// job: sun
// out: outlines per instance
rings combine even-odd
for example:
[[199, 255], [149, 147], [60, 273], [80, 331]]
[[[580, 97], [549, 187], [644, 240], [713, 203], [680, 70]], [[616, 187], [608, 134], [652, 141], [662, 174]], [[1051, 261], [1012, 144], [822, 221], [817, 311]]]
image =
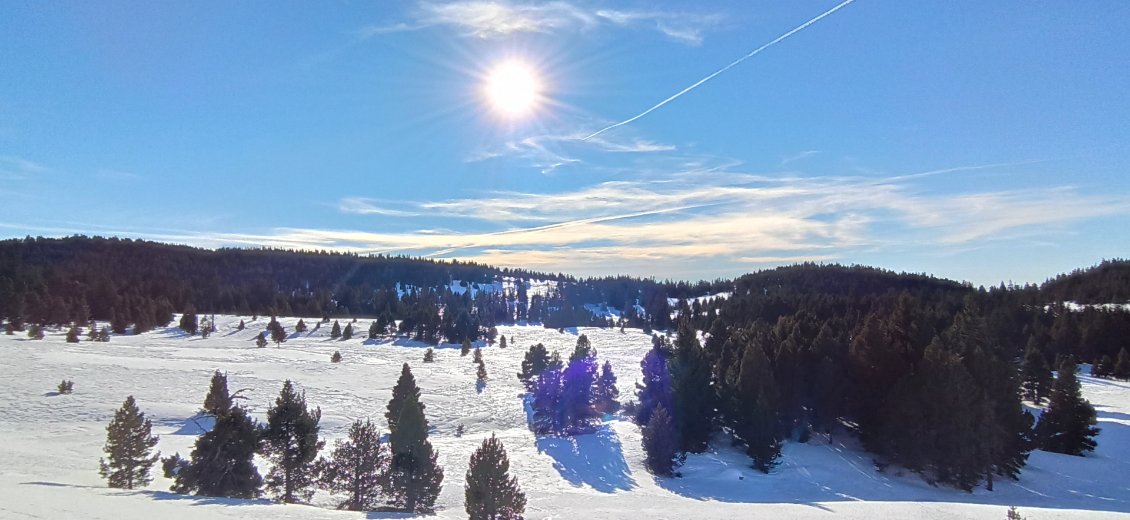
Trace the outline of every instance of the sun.
[[484, 89], [486, 99], [496, 113], [507, 118], [517, 118], [529, 115], [537, 108], [542, 98], [542, 85], [534, 69], [525, 63], [518, 60], [508, 60], [497, 65], [487, 74]]

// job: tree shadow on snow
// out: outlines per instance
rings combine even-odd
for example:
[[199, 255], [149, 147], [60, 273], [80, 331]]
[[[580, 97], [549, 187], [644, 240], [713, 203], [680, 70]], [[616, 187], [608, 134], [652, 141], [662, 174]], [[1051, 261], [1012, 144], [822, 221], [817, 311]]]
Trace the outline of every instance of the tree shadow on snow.
[[180, 435], [197, 436], [209, 432], [214, 426], [216, 418], [208, 414], [201, 413], [184, 419], [174, 418], [169, 418], [154, 420], [155, 424], [167, 427], [173, 427], [178, 428], [169, 435]]
[[214, 497], [195, 495], [179, 494], [167, 491], [163, 491], [141, 490], [136, 493], [148, 496], [155, 500], [162, 501], [184, 501], [189, 502], [193, 505], [212, 505], [235, 506], [268, 505], [277, 503], [268, 499], [250, 499], [219, 497]]
[[554, 459], [554, 468], [571, 484], [578, 487], [587, 484], [599, 492], [610, 493], [619, 490], [628, 490], [635, 487], [635, 482], [623, 454], [621, 443], [616, 433], [605, 424], [596, 433], [565, 437], [539, 437], [536, 442], [539, 451], [545, 453]]

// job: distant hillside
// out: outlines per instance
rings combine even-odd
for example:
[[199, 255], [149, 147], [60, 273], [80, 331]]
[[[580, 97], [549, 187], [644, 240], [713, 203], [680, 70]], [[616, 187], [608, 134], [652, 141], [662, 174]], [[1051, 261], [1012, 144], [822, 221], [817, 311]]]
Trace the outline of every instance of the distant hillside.
[[1130, 302], [1130, 260], [1120, 259], [1106, 260], [1093, 267], [1075, 270], [1068, 274], [1062, 274], [1045, 282], [1041, 287], [1041, 292], [1046, 302], [1074, 301], [1078, 303], [1117, 303]]

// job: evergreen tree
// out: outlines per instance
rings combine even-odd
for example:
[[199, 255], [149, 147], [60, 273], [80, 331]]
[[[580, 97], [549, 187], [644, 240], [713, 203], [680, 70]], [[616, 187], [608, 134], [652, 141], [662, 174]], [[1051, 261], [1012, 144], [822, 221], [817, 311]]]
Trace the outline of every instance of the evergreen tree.
[[475, 347], [473, 351], [473, 357], [472, 362], [478, 364], [483, 364], [483, 359], [481, 350], [479, 347]]
[[208, 393], [205, 398], [204, 403], [203, 410], [207, 413], [217, 417], [226, 413], [232, 408], [233, 400], [229, 392], [226, 373], [222, 373], [217, 369], [212, 376]]
[[740, 365], [737, 383], [737, 402], [730, 404], [735, 414], [735, 431], [745, 444], [747, 453], [752, 459], [754, 468], [767, 474], [777, 463], [781, 447], [777, 409], [777, 389], [771, 371], [769, 361], [762, 346], [756, 340], [747, 344]]
[[182, 459], [179, 454], [163, 459], [163, 467], [166, 478], [174, 479], [172, 491], [183, 494], [192, 493], [203, 496], [239, 498], [254, 498], [260, 495], [263, 481], [256, 468], [253, 461], [259, 442], [259, 428], [242, 407], [233, 407], [230, 412], [218, 417], [213, 429], [198, 438], [189, 460]]
[[194, 310], [190, 309], [182, 314], [179, 323], [179, 328], [189, 335], [195, 335], [198, 331], [199, 324], [198, 322], [198, 318]]
[[583, 359], [596, 356], [596, 350], [592, 348], [590, 341], [585, 334], [579, 334], [573, 353], [569, 356], [569, 363]]
[[373, 321], [370, 326], [368, 332], [368, 339], [375, 339], [379, 336], [382, 331], [381, 328], [376, 321]]
[[1073, 359], [1068, 355], [1058, 368], [1057, 376], [1052, 386], [1050, 398], [1047, 408], [1040, 417], [1035, 430], [1035, 435], [1041, 450], [1074, 455], [1082, 455], [1086, 452], [1093, 451], [1097, 444], [1094, 438], [1100, 431], [1095, 425], [1097, 421], [1095, 408], [1082, 396], [1079, 382], [1075, 374], [1077, 367]]
[[398, 379], [397, 383], [393, 388], [391, 398], [387, 405], [387, 410], [385, 416], [388, 422], [390, 435], [396, 432], [398, 428], [398, 422], [405, 402], [411, 399], [421, 407], [421, 414], [423, 411], [423, 404], [419, 402], [420, 394], [420, 390], [416, 383], [413, 375], [408, 364], [404, 363], [402, 367], [402, 372]]
[[714, 416], [714, 390], [711, 385], [711, 368], [694, 330], [691, 326], [689, 320], [684, 319], [680, 321], [675, 354], [670, 364], [670, 370], [674, 409], [674, 422], [678, 435], [680, 450], [696, 453], [705, 451], [712, 428]]
[[488, 378], [487, 372], [484, 363], [480, 360], [477, 367], [477, 383], [484, 386]]
[[65, 338], [66, 342], [71, 343], [77, 343], [80, 341], [81, 329], [76, 326], [72, 326], [68, 331]]
[[643, 385], [637, 384], [637, 397], [639, 405], [635, 419], [636, 424], [643, 426], [649, 423], [652, 412], [657, 406], [661, 406], [668, 411], [668, 418], [673, 406], [673, 393], [670, 375], [667, 364], [667, 355], [662, 346], [661, 342], [653, 341], [653, 347], [641, 361], [641, 368], [643, 376]]
[[617, 380], [610, 362], [606, 361], [604, 362], [601, 373], [596, 382], [596, 386], [594, 392], [594, 405], [597, 412], [604, 414], [609, 414], [617, 412], [620, 408], [619, 397], [619, 392], [617, 386]]
[[151, 481], [150, 470], [161, 454], [150, 451], [158, 444], [158, 437], [151, 435], [151, 421], [138, 409], [133, 396], [129, 396], [115, 414], [114, 418], [107, 427], [107, 440], [104, 447], [107, 457], [100, 460], [100, 475], [108, 481], [110, 487], [129, 489], [146, 486]]
[[32, 323], [28, 328], [27, 334], [30, 339], [35, 340], [40, 340], [44, 339], [45, 335], [43, 328], [43, 326], [37, 323]]
[[272, 323], [274, 323], [274, 327], [271, 327], [271, 341], [275, 342], [277, 347], [280, 347], [282, 342], [286, 342], [286, 333], [284, 328], [276, 321]]
[[1045, 357], [1039, 350], [1034, 341], [1030, 340], [1025, 352], [1021, 371], [1023, 394], [1024, 398], [1038, 405], [1048, 396], [1052, 383], [1052, 374]]
[[470, 340], [465, 338], [461, 344], [461, 356], [465, 356], [471, 352], [472, 345]]
[[499, 341], [499, 348], [503, 349], [507, 348], [507, 341], [505, 335], [501, 335]]
[[260, 348], [264, 348], [268, 344], [268, 340], [267, 340], [265, 331], [261, 331], [257, 336], [255, 342], [256, 340], [256, 346]]
[[340, 338], [342, 334], [342, 330], [338, 321], [334, 319], [333, 325], [331, 331], [331, 339], [336, 339]]
[[594, 388], [597, 380], [597, 366], [595, 357], [584, 356], [568, 364], [563, 373], [563, 381], [562, 396], [560, 405], [563, 416], [565, 432], [572, 434], [589, 431], [599, 419], [599, 414], [595, 408]]
[[295, 326], [295, 330], [297, 333], [301, 333], [305, 332], [308, 328], [303, 319], [300, 318], [298, 322], [297, 322]]
[[501, 442], [492, 434], [471, 456], [465, 482], [465, 508], [471, 520], [519, 520], [523, 518], [526, 502], [525, 494], [521, 490], [515, 477], [508, 475], [509, 465], [507, 454]]
[[530, 387], [535, 380], [535, 378], [543, 372], [549, 363], [549, 355], [546, 348], [543, 344], [539, 343], [530, 347], [525, 356], [521, 364], [522, 368], [522, 372], [518, 374], [518, 378]]
[[98, 330], [95, 322], [92, 321], [88, 326], [89, 331], [87, 335], [87, 340], [93, 342], [98, 341]]
[[363, 422], [358, 420], [351, 425], [347, 438], [335, 441], [333, 452], [329, 459], [323, 459], [319, 461], [322, 488], [332, 493], [346, 494], [347, 498], [337, 505], [338, 509], [357, 511], [373, 511], [381, 504], [384, 495], [389, 463], [389, 456], [387, 447], [381, 443], [380, 436], [376, 426], [367, 420]]
[[340, 363], [342, 360], [342, 356], [339, 351], [335, 351], [333, 355], [331, 357], [331, 362], [334, 363]]
[[96, 341], [101, 342], [109, 342], [111, 337], [109, 328], [104, 325], [97, 335]]
[[434, 362], [434, 352], [433, 348], [429, 347], [425, 352], [423, 359], [423, 362], [428, 363]]
[[418, 394], [408, 393], [402, 401], [396, 429], [390, 431], [389, 440], [392, 456], [390, 486], [394, 503], [407, 512], [431, 514], [434, 510], [434, 504], [442, 488], [443, 470], [438, 464], [438, 457], [427, 437], [428, 426], [424, 413], [424, 405], [418, 401]]
[[1126, 348], [1121, 348], [1116, 359], [1113, 370], [1113, 377], [1120, 380], [1126, 380], [1130, 379], [1130, 352], [1128, 352]]
[[648, 422], [642, 431], [642, 443], [646, 454], [645, 465], [650, 472], [659, 476], [673, 476], [675, 467], [683, 460], [679, 457], [677, 433], [673, 424], [664, 406], [659, 403], [649, 415]]
[[353, 335], [353, 329], [352, 324], [347, 324], [343, 331], [342, 330], [342, 335], [341, 340], [350, 340]]
[[307, 408], [305, 394], [297, 393], [290, 380], [286, 380], [274, 406], [267, 411], [267, 423], [262, 435], [262, 451], [274, 464], [267, 476], [266, 484], [279, 500], [285, 503], [308, 501], [312, 495], [315, 478], [313, 461], [324, 444], [318, 437], [321, 412], [317, 408], [312, 411]]
[[563, 370], [559, 368], [546, 368], [534, 379], [532, 405], [532, 428], [535, 433], [541, 435], [558, 433], [564, 430], [566, 422], [564, 417], [562, 404], [564, 391], [564, 381]]
[[237, 331], [241, 331], [245, 330], [246, 326], [246, 325], [243, 319], [241, 319], [237, 327]]

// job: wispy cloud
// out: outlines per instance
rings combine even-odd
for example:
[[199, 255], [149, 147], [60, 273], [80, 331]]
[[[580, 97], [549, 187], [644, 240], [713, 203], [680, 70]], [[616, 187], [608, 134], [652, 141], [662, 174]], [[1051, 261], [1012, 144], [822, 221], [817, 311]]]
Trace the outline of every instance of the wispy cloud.
[[24, 158], [13, 156], [0, 156], [0, 180], [6, 180], [13, 181], [24, 180], [51, 171], [46, 166]]
[[718, 26], [724, 19], [718, 14], [683, 13], [660, 11], [594, 9], [586, 6], [563, 1], [536, 3], [513, 2], [497, 0], [463, 0], [448, 2], [422, 2], [417, 5], [410, 20], [397, 22], [387, 25], [373, 25], [362, 29], [361, 34], [365, 37], [441, 26], [455, 28], [466, 36], [487, 39], [500, 38], [523, 33], [556, 33], [564, 31], [588, 31], [603, 27], [640, 28], [654, 30], [676, 41], [692, 45], [701, 44], [708, 29]]

